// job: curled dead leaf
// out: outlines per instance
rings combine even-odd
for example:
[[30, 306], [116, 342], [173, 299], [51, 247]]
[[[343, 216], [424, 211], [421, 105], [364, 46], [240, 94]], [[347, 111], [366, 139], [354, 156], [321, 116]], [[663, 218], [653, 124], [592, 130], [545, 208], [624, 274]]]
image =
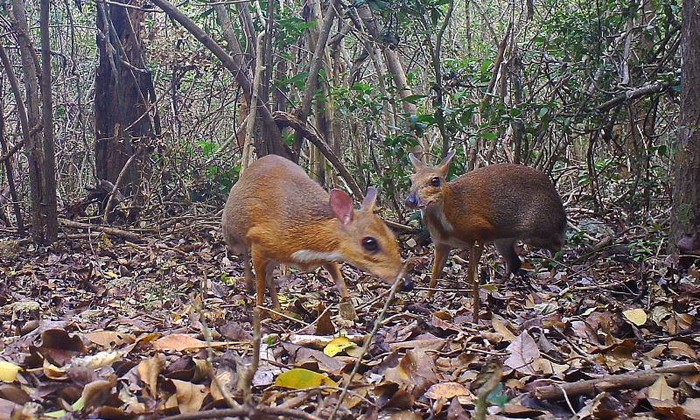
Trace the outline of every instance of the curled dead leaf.
[[158, 377], [162, 370], [164, 365], [164, 361], [162, 355], [156, 355], [151, 358], [141, 361], [137, 367], [137, 371], [141, 380], [146, 384], [148, 393], [152, 397], [157, 397], [157, 391]]
[[189, 382], [177, 380], [172, 380], [172, 382], [175, 386], [177, 399], [178, 408], [182, 414], [189, 413], [198, 412], [201, 408], [206, 397], [209, 393], [206, 386]]

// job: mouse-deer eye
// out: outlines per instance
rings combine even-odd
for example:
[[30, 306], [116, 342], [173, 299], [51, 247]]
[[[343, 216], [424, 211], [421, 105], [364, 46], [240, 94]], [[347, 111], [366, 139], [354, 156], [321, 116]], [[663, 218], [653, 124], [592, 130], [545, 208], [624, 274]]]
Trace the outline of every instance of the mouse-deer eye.
[[430, 185], [434, 187], [438, 187], [441, 185], [441, 181], [440, 177], [432, 177], [430, 181]]
[[362, 247], [367, 251], [371, 253], [375, 253], [379, 250], [379, 246], [378, 242], [375, 238], [371, 237], [366, 237], [362, 239]]

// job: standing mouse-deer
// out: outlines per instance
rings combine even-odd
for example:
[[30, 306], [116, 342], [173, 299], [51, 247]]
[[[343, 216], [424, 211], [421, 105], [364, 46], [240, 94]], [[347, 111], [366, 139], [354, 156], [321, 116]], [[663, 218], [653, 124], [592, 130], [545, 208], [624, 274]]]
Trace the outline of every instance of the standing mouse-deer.
[[[428, 229], [435, 248], [430, 288], [434, 289], [446, 263], [450, 250], [454, 248], [470, 249], [468, 279], [473, 287], [474, 319], [478, 323], [479, 297], [476, 270], [484, 244], [493, 242], [506, 263], [506, 274], [518, 273], [522, 263], [514, 247], [518, 240], [538, 247], [557, 251], [563, 246], [565, 238], [566, 216], [560, 197], [551, 182], [545, 174], [532, 168], [514, 164], [495, 164], [474, 170], [448, 182], [446, 177], [455, 152], [451, 151], [439, 165], [434, 167], [426, 165], [413, 155], [409, 156], [415, 170], [411, 178], [412, 184], [406, 203], [410, 208], [420, 208], [424, 222]], [[434, 290], [430, 290], [428, 297], [432, 297]]]
[[333, 279], [341, 295], [341, 314], [347, 318], [355, 315], [349, 299], [350, 295], [341, 273], [339, 262], [344, 261], [373, 274], [388, 283], [396, 282], [403, 266], [395, 235], [373, 211], [378, 190], [370, 186], [359, 210], [354, 210], [352, 199], [343, 191], [335, 189], [329, 193], [311, 179], [301, 167], [286, 159], [275, 155], [268, 155], [251, 164], [232, 188], [224, 208], [222, 220], [223, 236], [229, 248], [235, 253], [243, 257], [246, 281], [250, 291], [253, 287], [253, 276], [250, 263], [251, 256], [255, 271], [256, 305], [263, 305], [265, 288], [269, 289], [275, 309], [279, 309], [280, 305], [272, 278], [274, 268], [282, 264], [309, 271], [323, 265]]

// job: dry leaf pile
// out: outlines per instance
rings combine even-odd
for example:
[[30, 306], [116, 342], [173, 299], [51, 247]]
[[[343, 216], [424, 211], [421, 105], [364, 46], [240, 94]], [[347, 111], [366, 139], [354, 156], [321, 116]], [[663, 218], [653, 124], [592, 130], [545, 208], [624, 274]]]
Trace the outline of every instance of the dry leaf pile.
[[[700, 321], [700, 275], [694, 269], [682, 274], [659, 256], [637, 263], [623, 254], [580, 253], [570, 248], [558, 268], [530, 272], [528, 279], [501, 280], [496, 273], [503, 269], [495, 252], [482, 259], [482, 320], [473, 324], [464, 260], [452, 258], [434, 301], [424, 301], [425, 289], [397, 295], [353, 378], [351, 372], [386, 300], [387, 286], [345, 266], [348, 283], [353, 285], [358, 320], [342, 320], [337, 313], [338, 296], [326, 274], [282, 273], [279, 288], [285, 313], [263, 320], [260, 367], [253, 373], [251, 390], [240, 389], [241, 379], [250, 362], [254, 297], [245, 292], [240, 260], [227, 256], [216, 230], [204, 230], [145, 236], [141, 245], [100, 234], [62, 241], [49, 250], [26, 248], [0, 256], [0, 314], [3, 336], [0, 354], [0, 418], [89, 418], [120, 419], [145, 417], [200, 418], [229, 415], [289, 418], [450, 418], [585, 418], [646, 416], [681, 419], [700, 418]], [[417, 286], [427, 286], [430, 261], [429, 248], [416, 247], [408, 252], [419, 255], [411, 274]], [[529, 253], [530, 267], [542, 267], [540, 259]]]

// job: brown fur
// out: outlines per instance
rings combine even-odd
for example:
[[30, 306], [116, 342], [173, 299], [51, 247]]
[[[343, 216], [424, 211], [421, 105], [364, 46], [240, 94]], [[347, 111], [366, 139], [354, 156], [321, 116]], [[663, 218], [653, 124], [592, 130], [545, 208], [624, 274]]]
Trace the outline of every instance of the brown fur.
[[[262, 305], [266, 284], [270, 291], [275, 307], [279, 307], [275, 289], [271, 283], [272, 270], [279, 264], [294, 266], [308, 271], [322, 265], [330, 272], [344, 299], [349, 296], [337, 261], [343, 260], [373, 274], [388, 282], [395, 281], [403, 266], [395, 236], [382, 220], [373, 213], [374, 195], [369, 194], [360, 210], [352, 210], [352, 202], [346, 194], [338, 190], [334, 192], [334, 198], [310, 178], [301, 167], [286, 159], [273, 155], [268, 155], [256, 161], [245, 170], [240, 179], [232, 188], [223, 212], [222, 225], [224, 238], [231, 251], [243, 256], [246, 266], [246, 278], [251, 288], [253, 276], [248, 259], [252, 255], [257, 281], [257, 304]], [[333, 200], [348, 211], [351, 220], [341, 221], [330, 204]], [[362, 240], [369, 237], [375, 238], [379, 245], [379, 250], [373, 253], [363, 249]], [[294, 254], [299, 251], [318, 254], [317, 258], [301, 260]]]
[[[412, 178], [411, 192], [406, 201], [409, 206], [422, 208], [424, 221], [428, 228], [435, 246], [435, 257], [431, 282], [431, 287], [435, 287], [444, 267], [450, 250], [454, 248], [470, 248], [474, 256], [480, 256], [480, 250], [471, 249], [476, 245], [480, 246], [493, 241], [506, 261], [508, 273], [517, 272], [521, 264], [514, 247], [517, 240], [521, 240], [532, 245], [556, 251], [562, 247], [565, 239], [566, 217], [560, 197], [545, 174], [523, 165], [505, 164], [492, 165], [477, 169], [448, 182], [446, 178], [454, 151], [439, 165], [434, 167], [425, 165], [411, 154], [411, 159], [416, 171]], [[478, 257], [470, 261], [470, 271], [478, 262]], [[439, 179], [439, 186], [432, 185], [434, 177]]]

